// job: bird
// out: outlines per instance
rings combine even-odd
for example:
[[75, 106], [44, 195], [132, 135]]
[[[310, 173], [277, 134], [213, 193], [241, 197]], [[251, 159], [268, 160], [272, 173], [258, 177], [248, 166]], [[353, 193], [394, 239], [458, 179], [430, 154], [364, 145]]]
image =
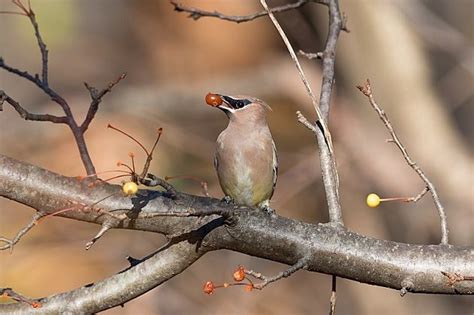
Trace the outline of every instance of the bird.
[[273, 212], [269, 204], [275, 189], [278, 173], [278, 164], [276, 147], [266, 119], [267, 112], [271, 111], [271, 107], [258, 98], [247, 96], [232, 96], [210, 93], [206, 95], [206, 103], [223, 111], [227, 116], [229, 120], [227, 128], [221, 132], [217, 139], [214, 163], [220, 185], [225, 195], [224, 201], [251, 207], [257, 207], [268, 212]]

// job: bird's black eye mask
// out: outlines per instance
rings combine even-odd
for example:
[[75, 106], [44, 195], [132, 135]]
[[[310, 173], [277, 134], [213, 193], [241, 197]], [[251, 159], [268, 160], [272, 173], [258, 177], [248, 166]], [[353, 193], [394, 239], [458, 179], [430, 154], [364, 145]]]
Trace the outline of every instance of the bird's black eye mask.
[[222, 96], [222, 97], [227, 104], [233, 109], [240, 109], [247, 105], [252, 103], [253, 102], [247, 99], [234, 99], [230, 97], [226, 96]]

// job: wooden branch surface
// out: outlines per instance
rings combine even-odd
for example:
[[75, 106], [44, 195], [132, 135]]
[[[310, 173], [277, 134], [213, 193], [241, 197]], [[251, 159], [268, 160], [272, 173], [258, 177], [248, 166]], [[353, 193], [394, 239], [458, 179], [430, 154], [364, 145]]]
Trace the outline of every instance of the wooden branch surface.
[[[194, 251], [183, 251], [183, 259], [172, 263], [174, 269], [159, 281], [149, 277], [136, 277], [121, 273], [98, 283], [99, 287], [113, 292], [106, 303], [107, 308], [113, 303], [120, 304], [151, 289], [185, 269], [203, 254], [209, 251], [227, 249], [278, 262], [293, 265], [306, 258], [307, 270], [329, 274], [365, 283], [411, 292], [453, 294], [474, 294], [474, 281], [460, 281], [451, 285], [444, 273], [454, 273], [469, 276], [474, 274], [474, 248], [443, 245], [413, 245], [369, 238], [346, 230], [322, 224], [311, 224], [243, 207], [228, 205], [216, 199], [183, 194], [179, 194], [175, 201], [161, 192], [144, 190], [136, 197], [132, 198], [115, 195], [100, 204], [101, 210], [93, 209], [68, 211], [59, 215], [69, 218], [98, 224], [102, 224], [108, 217], [104, 212], [116, 209], [132, 209], [125, 220], [118, 222], [114, 227], [161, 233], [171, 237], [172, 249], [181, 244], [192, 244]], [[16, 201], [47, 213], [76, 204], [90, 204], [104, 196], [119, 191], [120, 187], [107, 184], [91, 187], [75, 178], [65, 177], [31, 165], [0, 155], [0, 196]], [[41, 301], [45, 307], [50, 299], [58, 302], [56, 307], [76, 307], [82, 300], [88, 311], [99, 312], [105, 304], [94, 303], [82, 293], [77, 293], [82, 288], [57, 295]], [[231, 212], [231, 216], [226, 220], [219, 216], [213, 215], [200, 219], [193, 217], [178, 217], [148, 216], [158, 212], [190, 211]], [[25, 309], [26, 305], [20, 304], [0, 305], [0, 311]], [[136, 290], [136, 295], [124, 298], [131, 282]], [[166, 264], [157, 264], [151, 273], [159, 273], [160, 268], [172, 268]], [[145, 264], [147, 260], [130, 269], [131, 275]], [[167, 255], [165, 250], [155, 259], [165, 259], [160, 255]]]

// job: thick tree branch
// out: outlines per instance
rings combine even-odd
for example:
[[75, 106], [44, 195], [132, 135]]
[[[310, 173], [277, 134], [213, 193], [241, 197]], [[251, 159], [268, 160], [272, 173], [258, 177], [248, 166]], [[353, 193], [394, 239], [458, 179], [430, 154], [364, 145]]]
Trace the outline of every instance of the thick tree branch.
[[[186, 262], [178, 263], [179, 268], [184, 268], [202, 254], [210, 250], [227, 249], [293, 266], [304, 257], [307, 270], [329, 274], [362, 282], [410, 292], [454, 294], [474, 294], [474, 281], [461, 281], [449, 285], [443, 272], [470, 276], [474, 274], [474, 249], [470, 247], [458, 247], [446, 245], [412, 245], [368, 238], [346, 230], [322, 224], [309, 224], [243, 207], [228, 205], [215, 199], [183, 194], [179, 194], [175, 200], [157, 191], [141, 191], [136, 197], [132, 198], [115, 195], [103, 201], [100, 205], [102, 211], [92, 209], [63, 212], [60, 216], [100, 224], [108, 217], [103, 212], [118, 209], [132, 209], [122, 212], [127, 216], [114, 227], [162, 233], [172, 237], [171, 244], [184, 244], [193, 243], [193, 250], [198, 249], [197, 256], [190, 256], [188, 247], [177, 249], [178, 257], [174, 256], [171, 261], [183, 256]], [[0, 196], [16, 201], [47, 213], [51, 213], [74, 204], [91, 204], [109, 194], [119, 191], [120, 187], [106, 184], [91, 187], [75, 178], [64, 177], [40, 168], [0, 155]], [[130, 287], [127, 277], [121, 278], [121, 273], [100, 283], [100, 289], [115, 292], [106, 303], [122, 303], [134, 297], [121, 298]], [[146, 217], [151, 214], [161, 212], [189, 212], [189, 210], [230, 213], [227, 220], [215, 215], [198, 220], [194, 217]], [[54, 296], [56, 306], [67, 304], [89, 306], [96, 303], [84, 290], [76, 294]], [[163, 263], [156, 268], [175, 268]], [[164, 276], [154, 286], [166, 280]], [[42, 300], [44, 308], [48, 304]], [[64, 296], [62, 304], [59, 297]], [[140, 283], [134, 282], [134, 287]]]
[[41, 307], [35, 308], [28, 304], [20, 303], [12, 303], [0, 306], [0, 312], [4, 314], [11, 312], [26, 314], [91, 314], [122, 305], [134, 298], [143, 294], [182, 272], [200, 257], [205, 251], [196, 250], [196, 245], [185, 240], [170, 246], [128, 269], [97, 283], [89, 284], [77, 289], [67, 292], [36, 300], [33, 303], [40, 303]]

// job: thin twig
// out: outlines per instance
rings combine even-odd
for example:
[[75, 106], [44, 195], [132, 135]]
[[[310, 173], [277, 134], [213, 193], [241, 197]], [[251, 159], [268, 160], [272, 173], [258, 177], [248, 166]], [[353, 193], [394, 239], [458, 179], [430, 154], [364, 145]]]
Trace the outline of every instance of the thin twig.
[[420, 200], [429, 190], [428, 186], [427, 188], [426, 186], [418, 195], [414, 197], [408, 198], [407, 199], [408, 202], [416, 202]]
[[330, 299], [330, 308], [329, 315], [333, 315], [335, 314], [336, 300], [337, 296], [336, 295], [336, 281], [337, 277], [334, 275], [332, 275], [332, 287]]
[[211, 197], [208, 190], [208, 182], [196, 176], [188, 175], [178, 175], [176, 176], [165, 176], [165, 178], [163, 178], [167, 181], [169, 180], [180, 179], [188, 179], [196, 182], [200, 184], [202, 191], [203, 195], [207, 197]]
[[100, 239], [107, 231], [111, 229], [112, 226], [105, 221], [102, 225], [101, 228], [97, 234], [93, 237], [91, 241], [87, 242], [86, 245], [85, 249], [88, 250], [94, 245], [96, 241]]
[[43, 307], [41, 303], [32, 299], [26, 297], [14, 291], [13, 289], [9, 288], [0, 288], [0, 296], [3, 296], [8, 297], [18, 302], [23, 303], [29, 304], [30, 306], [34, 308], [38, 308]]
[[324, 53], [322, 52], [312, 53], [308, 53], [301, 50], [299, 50], [298, 53], [299, 54], [311, 60], [312, 59], [322, 59], [324, 55]]
[[268, 285], [281, 279], [288, 277], [297, 271], [303, 269], [307, 267], [307, 263], [306, 259], [301, 259], [291, 266], [286, 270], [274, 276], [270, 277], [266, 277], [261, 274], [256, 272], [252, 270], [244, 270], [245, 274], [250, 275], [262, 281], [262, 282], [255, 284], [252, 283], [252, 287], [256, 289], [261, 290]]
[[[268, 14], [266, 10], [256, 13], [248, 15], [242, 16], [235, 16], [223, 14], [217, 11], [207, 11], [185, 6], [181, 4], [174, 0], [169, 2], [175, 7], [175, 11], [180, 12], [184, 12], [189, 13], [189, 17], [195, 20], [197, 20], [203, 17], [213, 17], [228, 21], [239, 23], [251, 21], [260, 17], [266, 16]], [[314, 2], [314, 0], [299, 0], [294, 3], [291, 3], [270, 9], [272, 13], [278, 13], [295, 9], [301, 7], [310, 2]], [[322, 3], [326, 1], [324, 1], [317, 1]]]
[[365, 86], [356, 86], [369, 100], [369, 102], [381, 119], [391, 135], [393, 141], [399, 149], [407, 163], [418, 175], [426, 185], [427, 188], [431, 193], [440, 218], [441, 228], [441, 244], [448, 245], [448, 236], [447, 217], [443, 206], [440, 201], [437, 191], [433, 183], [428, 178], [419, 166], [412, 160], [403, 144], [402, 144], [386, 114], [377, 104], [373, 95], [369, 79], [368, 78], [364, 85]]
[[9, 249], [12, 251], [15, 244], [17, 244], [25, 234], [33, 228], [37, 223], [40, 218], [46, 215], [45, 213], [38, 211], [32, 216], [32, 217], [29, 223], [20, 230], [13, 239], [9, 239], [2, 237], [0, 237], [0, 241], [2, 241], [6, 243], [6, 244], [0, 247], [0, 250], [4, 250]]
[[317, 133], [317, 127], [310, 122], [309, 121], [300, 111], [297, 111], [296, 113], [298, 121], [301, 123], [310, 130], [315, 133]]

